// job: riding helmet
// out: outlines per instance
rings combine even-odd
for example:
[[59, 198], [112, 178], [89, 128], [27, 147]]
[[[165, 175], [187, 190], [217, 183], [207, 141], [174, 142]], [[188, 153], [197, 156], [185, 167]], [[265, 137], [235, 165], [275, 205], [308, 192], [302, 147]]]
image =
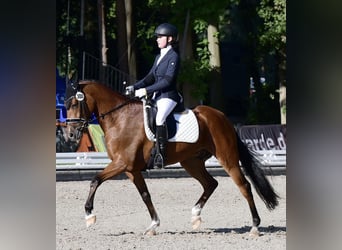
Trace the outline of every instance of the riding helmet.
[[177, 28], [173, 25], [169, 23], [163, 23], [158, 26], [155, 31], [155, 35], [170, 36], [176, 38], [177, 38], [178, 33]]

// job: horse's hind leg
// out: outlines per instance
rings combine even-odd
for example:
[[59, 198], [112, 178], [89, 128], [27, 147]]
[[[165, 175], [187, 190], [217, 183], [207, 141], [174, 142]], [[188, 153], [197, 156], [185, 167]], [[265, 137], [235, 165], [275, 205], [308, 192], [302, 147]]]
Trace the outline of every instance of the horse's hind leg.
[[251, 190], [251, 186], [243, 174], [238, 164], [232, 165], [231, 163], [227, 168], [228, 164], [223, 164], [221, 163], [223, 167], [225, 170], [233, 180], [238, 187], [243, 196], [245, 197], [249, 205], [250, 210], [252, 215], [253, 223], [252, 230], [251, 228], [250, 234], [256, 236], [260, 235], [259, 234], [258, 227], [260, 223], [260, 218], [257, 211], [253, 197], [252, 191]]
[[152, 221], [151, 225], [145, 230], [144, 234], [147, 235], [155, 235], [156, 233], [156, 228], [160, 225], [160, 221], [156, 211], [153, 205], [150, 194], [147, 187], [146, 183], [141, 173], [142, 172], [134, 172], [132, 173], [126, 172], [126, 174], [129, 178], [135, 185], [139, 192], [144, 202], [147, 207], [151, 217]]
[[208, 172], [205, 167], [205, 162], [201, 159], [197, 158], [193, 158], [181, 162], [181, 164], [188, 173], [193, 177], [200, 182], [204, 190], [201, 196], [192, 209], [192, 216], [191, 220], [192, 224], [192, 229], [198, 229], [201, 223], [201, 219], [200, 215], [203, 208], [207, 201], [214, 191], [218, 185], [218, 183]]

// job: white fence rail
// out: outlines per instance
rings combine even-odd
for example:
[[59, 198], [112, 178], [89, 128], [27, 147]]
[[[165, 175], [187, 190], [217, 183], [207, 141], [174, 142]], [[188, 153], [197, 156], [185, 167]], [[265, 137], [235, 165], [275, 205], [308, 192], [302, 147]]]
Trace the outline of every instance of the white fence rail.
[[[77, 152], [73, 153], [56, 153], [56, 171], [79, 170], [99, 170], [104, 168], [110, 161], [107, 155], [107, 152]], [[286, 150], [261, 150], [256, 152], [259, 153], [258, 159], [262, 165], [267, 166], [286, 166]], [[206, 167], [217, 167], [221, 166], [215, 157], [212, 157], [205, 162]], [[181, 167], [179, 163], [166, 166], [166, 168], [179, 168]]]
[[261, 164], [265, 166], [286, 166], [286, 150], [258, 150], [260, 151], [255, 151], [260, 155], [257, 157]]

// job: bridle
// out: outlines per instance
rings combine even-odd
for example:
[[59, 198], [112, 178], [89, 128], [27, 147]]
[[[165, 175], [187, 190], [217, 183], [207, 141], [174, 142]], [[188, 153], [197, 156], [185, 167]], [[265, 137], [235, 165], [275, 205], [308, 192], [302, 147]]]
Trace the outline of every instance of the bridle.
[[[76, 136], [76, 140], [79, 140], [85, 129], [88, 128], [90, 122], [91, 122], [95, 119], [86, 119], [81, 117], [79, 118], [66, 118], [65, 122], [67, 126], [71, 124], [81, 124], [81, 125], [76, 127], [77, 132]], [[76, 99], [80, 105], [81, 115], [84, 114], [90, 113], [88, 107], [85, 102], [84, 94], [82, 92], [78, 91], [77, 92], [76, 94], [71, 96], [65, 101], [65, 105], [72, 101], [73, 98], [77, 98]], [[82, 99], [78, 99], [77, 96], [78, 93], [82, 93], [83, 97]]]
[[[106, 112], [101, 114], [96, 117], [95, 117], [88, 119], [80, 117], [81, 118], [66, 118], [65, 122], [67, 126], [71, 123], [80, 123], [81, 125], [77, 127], [76, 126], [77, 132], [76, 136], [77, 140], [80, 139], [82, 134], [86, 128], [88, 128], [89, 124], [94, 121], [100, 119], [98, 118], [104, 119], [105, 116], [120, 109], [129, 103], [137, 99], [129, 97], [129, 99], [113, 108]], [[73, 98], [77, 98], [76, 99], [80, 105], [81, 112], [81, 116], [83, 114], [90, 114], [90, 112], [85, 100], [85, 96], [83, 92], [79, 91], [78, 90], [76, 94], [71, 96], [65, 101], [65, 106], [69, 101], [70, 103]], [[76, 96], [82, 94], [84, 98], [79, 98]]]

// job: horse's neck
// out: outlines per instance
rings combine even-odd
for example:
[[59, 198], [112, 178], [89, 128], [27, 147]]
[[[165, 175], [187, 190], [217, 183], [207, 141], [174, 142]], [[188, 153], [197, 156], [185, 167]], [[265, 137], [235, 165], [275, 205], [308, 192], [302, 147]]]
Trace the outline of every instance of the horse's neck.
[[117, 107], [119, 107], [122, 103], [126, 102], [125, 98], [124, 98], [120, 95], [116, 93], [110, 93], [102, 91], [101, 93], [106, 93], [99, 96], [94, 97], [96, 108], [100, 116], [109, 112], [110, 112]]

